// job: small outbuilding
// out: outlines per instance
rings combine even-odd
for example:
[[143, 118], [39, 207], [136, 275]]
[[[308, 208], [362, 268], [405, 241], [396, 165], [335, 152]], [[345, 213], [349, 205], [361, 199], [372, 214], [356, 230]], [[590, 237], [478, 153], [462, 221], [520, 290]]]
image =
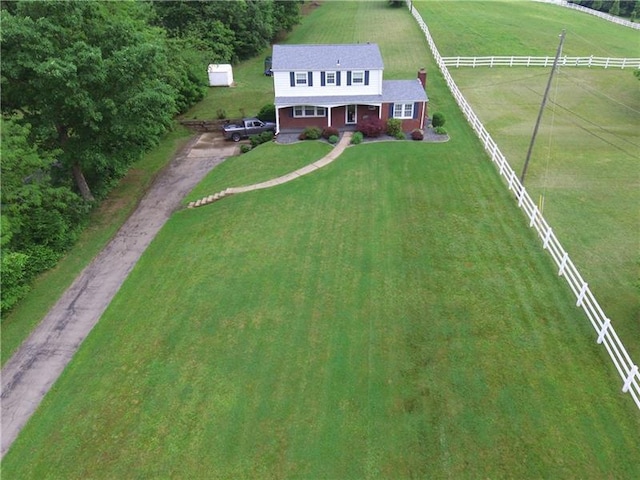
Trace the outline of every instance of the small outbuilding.
[[209, 86], [231, 86], [233, 83], [233, 75], [232, 66], [229, 64], [210, 64], [208, 68]]

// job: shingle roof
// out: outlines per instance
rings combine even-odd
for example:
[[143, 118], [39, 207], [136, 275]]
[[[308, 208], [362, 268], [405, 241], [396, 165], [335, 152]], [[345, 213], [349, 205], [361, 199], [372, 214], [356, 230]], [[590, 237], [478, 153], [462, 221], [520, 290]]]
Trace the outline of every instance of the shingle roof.
[[359, 95], [313, 96], [275, 97], [275, 104], [278, 106], [307, 105], [329, 106], [333, 106], [349, 104], [368, 104], [401, 103], [428, 101], [427, 95], [418, 79], [412, 80], [396, 80], [382, 81], [382, 95]]
[[364, 69], [384, 69], [384, 64], [377, 44], [322, 44], [274, 45], [272, 56], [272, 71], [309, 70], [341, 70]]

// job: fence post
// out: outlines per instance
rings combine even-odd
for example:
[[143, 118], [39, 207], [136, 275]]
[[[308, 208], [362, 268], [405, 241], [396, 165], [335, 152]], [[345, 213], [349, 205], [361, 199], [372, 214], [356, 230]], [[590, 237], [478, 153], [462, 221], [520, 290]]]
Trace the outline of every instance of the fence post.
[[549, 227], [545, 235], [545, 236], [543, 244], [543, 249], [547, 249], [548, 247], [552, 231], [552, 229], [553, 228]]
[[603, 325], [600, 331], [598, 336], [597, 343], [600, 344], [603, 342], [608, 329], [609, 329], [611, 322], [609, 318], [607, 316], [604, 321]]
[[531, 215], [530, 219], [530, 223], [529, 227], [531, 228], [534, 225], [536, 217], [538, 213], [538, 209], [537, 205], [534, 205], [534, 208]]
[[579, 307], [581, 306], [584, 299], [584, 297], [588, 288], [588, 283], [584, 282], [579, 293], [577, 301], [576, 306]]
[[638, 373], [638, 367], [637, 365], [633, 365], [625, 382], [622, 390], [624, 394], [625, 393], [628, 392], [631, 386], [633, 379]]
[[624, 69], [626, 65], [626, 62], [627, 58], [623, 58], [621, 69]]
[[610, 57], [607, 57], [607, 58], [605, 62], [605, 66], [604, 67], [605, 69], [608, 68], [610, 59]]
[[568, 254], [569, 253], [565, 252], [562, 258], [558, 276], [562, 276], [564, 274], [564, 270], [565, 270], [568, 259]]

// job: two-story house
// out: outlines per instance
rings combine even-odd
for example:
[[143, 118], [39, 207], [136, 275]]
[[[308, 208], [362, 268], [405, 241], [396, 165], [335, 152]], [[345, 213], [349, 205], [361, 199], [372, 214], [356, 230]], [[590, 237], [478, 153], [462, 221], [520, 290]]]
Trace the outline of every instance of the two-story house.
[[389, 118], [399, 118], [402, 122], [403, 130], [408, 132], [416, 128], [423, 128], [427, 116], [426, 73], [422, 68], [418, 73], [418, 78], [411, 80], [383, 80], [384, 65], [378, 45], [368, 44], [274, 45], [272, 55], [272, 72], [274, 84], [277, 133], [283, 131], [299, 131], [309, 126], [332, 127], [339, 129], [355, 128], [357, 124], [375, 116], [385, 122]]

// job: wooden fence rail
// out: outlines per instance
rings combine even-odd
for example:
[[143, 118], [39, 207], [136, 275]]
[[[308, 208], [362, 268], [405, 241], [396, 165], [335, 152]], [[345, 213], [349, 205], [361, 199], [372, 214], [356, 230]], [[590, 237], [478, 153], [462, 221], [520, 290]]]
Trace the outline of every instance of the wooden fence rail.
[[444, 60], [441, 56], [426, 24], [412, 4], [411, 0], [407, 0], [407, 4], [423, 32], [433, 55], [451, 92], [467, 120], [483, 143], [485, 149], [514, 196], [529, 221], [530, 227], [535, 229], [542, 242], [543, 248], [548, 251], [558, 268], [558, 275], [565, 279], [576, 298], [576, 306], [582, 308], [597, 334], [597, 343], [603, 344], [622, 380], [622, 392], [630, 394], [636, 405], [640, 410], [640, 374], [637, 366], [632, 360], [616, 333], [610, 320], [603, 311], [583, 278], [545, 219], [499, 148], [460, 91], [449, 72]]
[[[551, 67], [554, 62], [554, 57], [518, 56], [495, 56], [473, 57], [443, 57], [442, 60], [447, 67], [470, 67], [474, 68], [479, 67], [516, 66], [537, 67]], [[623, 69], [627, 68], [640, 69], [640, 58], [622, 58], [600, 57], [589, 56], [587, 57], [572, 57], [564, 56], [559, 58], [558, 65], [570, 67], [587, 67], [618, 68]]]

